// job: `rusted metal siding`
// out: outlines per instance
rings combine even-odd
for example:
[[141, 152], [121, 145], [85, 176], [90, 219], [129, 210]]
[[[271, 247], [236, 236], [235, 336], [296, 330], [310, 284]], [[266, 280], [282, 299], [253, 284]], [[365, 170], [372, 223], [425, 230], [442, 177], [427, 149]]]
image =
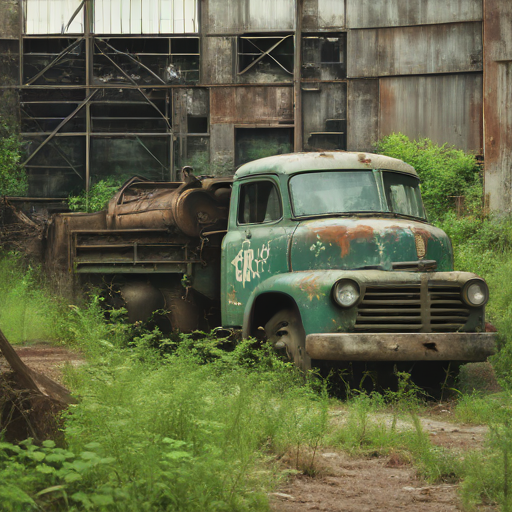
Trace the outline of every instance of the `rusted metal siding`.
[[365, 80], [353, 80], [348, 83], [348, 116], [347, 139], [347, 151], [366, 151], [370, 152], [374, 149], [373, 145], [378, 139], [379, 101], [379, 79], [369, 79]]
[[455, 74], [450, 75], [380, 78], [380, 97], [379, 138], [394, 132], [401, 132], [412, 138], [428, 137], [436, 143], [441, 145], [446, 143], [467, 151], [480, 153], [482, 145], [483, 102], [482, 95], [482, 74]]
[[210, 158], [212, 173], [218, 176], [228, 176], [234, 174], [235, 147], [234, 142], [234, 124], [210, 124]]
[[0, 38], [5, 39], [17, 39], [20, 34], [19, 8], [19, 4], [17, 0], [3, 0], [0, 4]]
[[[346, 137], [347, 101], [347, 88], [346, 83], [322, 83], [315, 87], [309, 84], [303, 84], [302, 95], [303, 121], [303, 137], [305, 150], [344, 149]], [[341, 148], [339, 145], [341, 140]]]
[[205, 32], [209, 34], [238, 34], [246, 32], [293, 31], [295, 23], [295, 0], [209, 0], [205, 12], [203, 11], [203, 18], [207, 20], [207, 26]]
[[482, 24], [478, 22], [413, 27], [355, 30], [348, 31], [347, 51], [348, 77], [366, 77], [475, 71], [482, 71]]
[[233, 78], [235, 66], [235, 61], [236, 37], [221, 37], [207, 37], [203, 38], [202, 64], [202, 82], [206, 84], [229, 84], [233, 83]]
[[338, 0], [304, 0], [302, 30], [308, 31], [339, 30], [345, 26], [345, 2]]
[[293, 87], [258, 87], [248, 86], [246, 87], [237, 87], [215, 88], [211, 90], [210, 105], [210, 123], [215, 124], [222, 123], [250, 125], [255, 123], [260, 126], [293, 123]]
[[484, 63], [484, 79], [485, 143], [484, 149], [485, 163], [485, 193], [487, 203], [491, 209], [506, 212], [512, 211], [512, 3], [499, 0], [486, 0], [486, 8], [484, 24], [485, 44]]
[[482, 0], [371, 0], [367, 1], [353, 0], [347, 0], [347, 28], [363, 28], [390, 27], [433, 24], [448, 23], [466, 21], [482, 21]]

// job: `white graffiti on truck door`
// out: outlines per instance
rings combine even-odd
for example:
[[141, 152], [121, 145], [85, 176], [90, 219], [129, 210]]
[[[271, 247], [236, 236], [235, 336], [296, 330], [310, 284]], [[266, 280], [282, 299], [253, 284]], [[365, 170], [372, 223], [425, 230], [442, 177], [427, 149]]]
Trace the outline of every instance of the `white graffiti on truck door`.
[[246, 283], [260, 277], [260, 274], [266, 270], [265, 267], [270, 254], [270, 242], [261, 246], [256, 252], [250, 248], [250, 240], [245, 240], [242, 245], [242, 249], [237, 254], [231, 263], [235, 268], [235, 276], [237, 281], [242, 282], [244, 289]]

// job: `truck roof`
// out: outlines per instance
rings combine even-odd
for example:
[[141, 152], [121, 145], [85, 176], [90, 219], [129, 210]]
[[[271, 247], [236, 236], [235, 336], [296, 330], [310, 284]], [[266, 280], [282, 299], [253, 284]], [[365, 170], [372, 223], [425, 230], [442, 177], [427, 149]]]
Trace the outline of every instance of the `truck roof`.
[[293, 153], [273, 156], [260, 159], [242, 165], [235, 173], [235, 180], [243, 177], [260, 174], [274, 173], [281, 174], [293, 174], [301, 171], [316, 170], [346, 169], [355, 170], [382, 169], [395, 171], [417, 176], [415, 169], [401, 160], [381, 155], [362, 152], [328, 151], [323, 152], [311, 152]]

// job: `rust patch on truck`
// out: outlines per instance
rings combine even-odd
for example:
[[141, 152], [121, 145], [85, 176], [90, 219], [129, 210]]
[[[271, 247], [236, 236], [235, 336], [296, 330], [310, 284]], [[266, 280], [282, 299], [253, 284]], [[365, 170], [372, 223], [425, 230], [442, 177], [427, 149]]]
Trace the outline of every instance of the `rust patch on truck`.
[[365, 164], [369, 165], [372, 162], [370, 158], [367, 158], [367, 156], [365, 153], [361, 153], [359, 154], [358, 155], [358, 159], [361, 164]]
[[319, 276], [317, 275], [308, 275], [302, 279], [299, 284], [299, 288], [307, 294], [310, 301], [314, 298], [320, 299], [322, 294], [320, 288], [318, 284]]
[[341, 258], [346, 257], [350, 252], [350, 244], [352, 240], [360, 239], [368, 241], [374, 238], [374, 230], [371, 226], [363, 225], [358, 225], [352, 228], [347, 228], [346, 226], [332, 225], [313, 228], [313, 232], [324, 242], [328, 242], [339, 246], [341, 250]]

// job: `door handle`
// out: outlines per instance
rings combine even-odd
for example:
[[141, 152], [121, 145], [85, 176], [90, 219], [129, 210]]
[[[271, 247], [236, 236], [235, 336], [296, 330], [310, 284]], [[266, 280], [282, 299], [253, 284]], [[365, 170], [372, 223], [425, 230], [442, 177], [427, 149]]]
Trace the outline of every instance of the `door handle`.
[[252, 234], [250, 230], [246, 230], [246, 239], [250, 239], [252, 238]]

